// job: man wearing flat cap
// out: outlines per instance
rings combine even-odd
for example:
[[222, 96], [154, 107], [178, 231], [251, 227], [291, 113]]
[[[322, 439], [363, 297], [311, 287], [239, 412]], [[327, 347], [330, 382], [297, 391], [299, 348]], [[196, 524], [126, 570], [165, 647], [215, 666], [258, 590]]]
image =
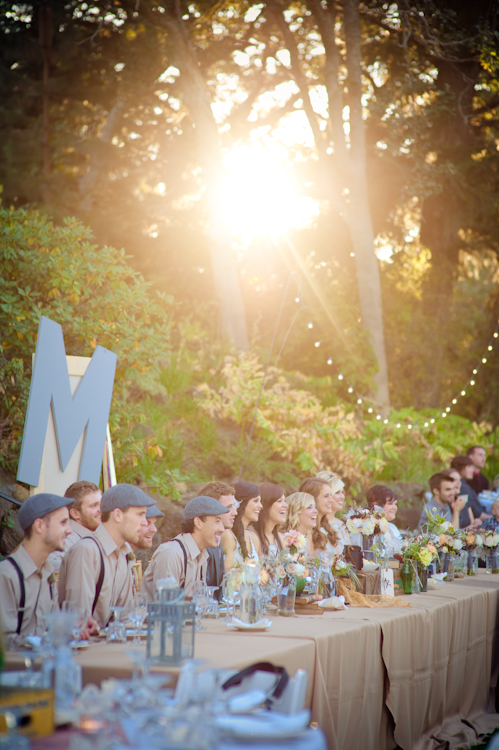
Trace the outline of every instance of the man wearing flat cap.
[[140, 550], [147, 550], [151, 548], [153, 543], [154, 537], [158, 530], [156, 525], [159, 518], [164, 517], [164, 513], [155, 504], [147, 508], [146, 513], [147, 525], [143, 530], [141, 527], [139, 534], [139, 539], [137, 543], [129, 543], [133, 552], [136, 552]]
[[206, 496], [199, 496], [188, 502], [184, 509], [184, 520], [181, 533], [173, 539], [160, 545], [155, 552], [142, 580], [142, 591], [147, 597], [149, 601], [155, 598], [157, 580], [169, 576], [175, 579], [179, 588], [185, 588], [185, 597], [192, 597], [195, 581], [206, 580], [206, 572], [208, 556], [207, 548], [217, 548], [224, 529], [222, 516], [230, 511], [216, 499]]
[[101, 502], [101, 522], [91, 537], [84, 537], [71, 548], [63, 560], [60, 571], [59, 584], [59, 598], [61, 602], [67, 600], [74, 601], [85, 608], [102, 628], [108, 624], [111, 606], [128, 606], [132, 597], [132, 573], [128, 557], [131, 552], [130, 543], [137, 544], [140, 532], [147, 528], [146, 510], [155, 504], [153, 499], [136, 486], [125, 484], [118, 484], [104, 492]]
[[0, 599], [2, 614], [2, 623], [7, 650], [13, 650], [24, 644], [27, 635], [42, 635], [45, 630], [43, 616], [58, 608], [58, 596], [52, 567], [46, 560], [53, 551], [63, 551], [66, 539], [70, 533], [68, 506], [73, 499], [44, 493], [31, 496], [25, 501], [18, 514], [18, 521], [24, 532], [23, 542], [15, 552], [0, 562]]

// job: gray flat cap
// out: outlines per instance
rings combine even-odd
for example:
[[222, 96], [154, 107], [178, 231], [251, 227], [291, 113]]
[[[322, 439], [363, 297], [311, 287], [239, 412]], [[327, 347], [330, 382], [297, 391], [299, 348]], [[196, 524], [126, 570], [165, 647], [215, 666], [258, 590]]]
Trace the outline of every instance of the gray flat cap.
[[158, 506], [155, 504], [147, 508], [146, 514], [146, 518], [151, 518], [164, 517], [164, 513], [159, 510]]
[[155, 505], [155, 501], [139, 488], [133, 485], [124, 483], [118, 484], [106, 490], [102, 496], [101, 503], [101, 512], [111, 511], [115, 509], [119, 509], [123, 510], [132, 507], [150, 507]]
[[217, 500], [208, 496], [198, 496], [189, 501], [184, 508], [184, 520], [188, 520], [205, 515], [221, 515], [230, 511]]
[[24, 532], [37, 518], [42, 518], [53, 511], [65, 506], [72, 505], [74, 501], [73, 499], [47, 493], [39, 493], [28, 498], [23, 504], [18, 513], [18, 521]]

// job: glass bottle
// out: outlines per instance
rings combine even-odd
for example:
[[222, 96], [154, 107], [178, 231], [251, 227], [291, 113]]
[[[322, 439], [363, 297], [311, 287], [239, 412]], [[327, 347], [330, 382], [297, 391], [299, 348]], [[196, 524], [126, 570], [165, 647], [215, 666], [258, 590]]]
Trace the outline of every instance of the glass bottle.
[[249, 583], [244, 585], [241, 591], [240, 602], [240, 617], [242, 621], [248, 624], [254, 624], [262, 619], [263, 615], [263, 600], [261, 588], [257, 584]]
[[283, 616], [293, 616], [295, 613], [294, 605], [295, 607], [296, 589], [294, 580], [283, 580], [283, 582], [278, 589], [277, 594], [277, 613]]
[[409, 558], [405, 557], [402, 569], [400, 575], [401, 577], [404, 594], [412, 594], [412, 567]]

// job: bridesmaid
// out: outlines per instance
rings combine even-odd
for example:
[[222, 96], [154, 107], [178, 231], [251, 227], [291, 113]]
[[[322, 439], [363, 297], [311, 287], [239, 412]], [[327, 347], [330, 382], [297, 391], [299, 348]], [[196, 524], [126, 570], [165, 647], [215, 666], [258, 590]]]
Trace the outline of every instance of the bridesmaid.
[[248, 529], [253, 539], [259, 556], [276, 555], [283, 549], [283, 540], [282, 535], [279, 530], [286, 520], [287, 503], [285, 497], [284, 490], [281, 486], [271, 483], [264, 483], [259, 486], [261, 495], [262, 509], [259, 515], [258, 521]]
[[239, 503], [232, 530], [226, 528], [221, 538], [221, 544], [225, 557], [225, 571], [229, 570], [238, 563], [242, 563], [249, 558], [258, 559], [258, 554], [254, 544], [253, 538], [248, 529], [251, 524], [257, 524], [262, 507], [259, 487], [247, 482], [239, 482], [234, 484], [236, 502]]
[[318, 513], [313, 495], [300, 491], [290, 495], [286, 498], [287, 506], [287, 512], [286, 521], [282, 529], [283, 533], [290, 530], [295, 530], [304, 535], [307, 539], [307, 552], [311, 555], [325, 551], [326, 547], [326, 540], [324, 536], [317, 527]]
[[338, 539], [335, 549], [337, 554], [342, 554], [345, 547], [352, 543], [344, 522], [337, 518], [336, 514], [342, 511], [345, 502], [344, 483], [340, 477], [331, 471], [322, 471], [318, 473], [316, 478], [327, 482], [330, 486], [332, 497], [331, 512], [328, 516], [328, 520], [331, 526], [336, 532]]
[[[315, 544], [324, 551], [331, 555], [336, 553], [336, 547], [338, 543], [338, 537], [336, 531], [330, 524], [329, 519], [333, 514], [332, 508], [333, 504], [333, 497], [330, 485], [326, 481], [315, 478], [305, 479], [298, 491], [310, 494], [314, 497], [318, 515], [316, 540]], [[322, 543], [318, 538], [319, 532], [323, 537]]]

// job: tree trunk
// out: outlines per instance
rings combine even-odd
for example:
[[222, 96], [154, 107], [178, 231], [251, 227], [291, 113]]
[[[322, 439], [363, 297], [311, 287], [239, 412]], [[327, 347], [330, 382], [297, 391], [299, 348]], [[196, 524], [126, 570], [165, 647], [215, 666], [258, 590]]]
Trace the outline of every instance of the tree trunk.
[[358, 0], [343, 0], [348, 76], [348, 97], [350, 108], [350, 170], [349, 203], [346, 219], [349, 227], [356, 264], [362, 325], [369, 333], [371, 343], [378, 362], [379, 370], [375, 376], [378, 406], [385, 409], [389, 408], [388, 372], [384, 336], [381, 286], [378, 260], [374, 251], [374, 235], [372, 225], [367, 182], [365, 128], [362, 113], [361, 47]]
[[51, 201], [50, 178], [51, 169], [50, 146], [49, 93], [49, 81], [53, 34], [52, 21], [52, 11], [50, 7], [42, 6], [39, 10], [38, 20], [39, 26], [39, 43], [41, 48], [43, 63], [43, 145], [42, 149], [43, 153], [43, 174], [44, 178], [43, 187], [44, 202], [47, 206]]
[[214, 285], [218, 298], [222, 329], [228, 335], [235, 346], [241, 349], [247, 349], [249, 345], [245, 312], [233, 250], [229, 219], [223, 209], [220, 187], [223, 173], [223, 164], [218, 129], [211, 107], [211, 97], [194, 49], [182, 19], [182, 12], [178, 2], [164, 3], [165, 13], [151, 13], [145, 3], [133, 6], [151, 23], [163, 27], [168, 33], [168, 41], [171, 45], [176, 65], [180, 71], [180, 80], [195, 129], [199, 162], [202, 169], [207, 198], [208, 212], [208, 241]]

